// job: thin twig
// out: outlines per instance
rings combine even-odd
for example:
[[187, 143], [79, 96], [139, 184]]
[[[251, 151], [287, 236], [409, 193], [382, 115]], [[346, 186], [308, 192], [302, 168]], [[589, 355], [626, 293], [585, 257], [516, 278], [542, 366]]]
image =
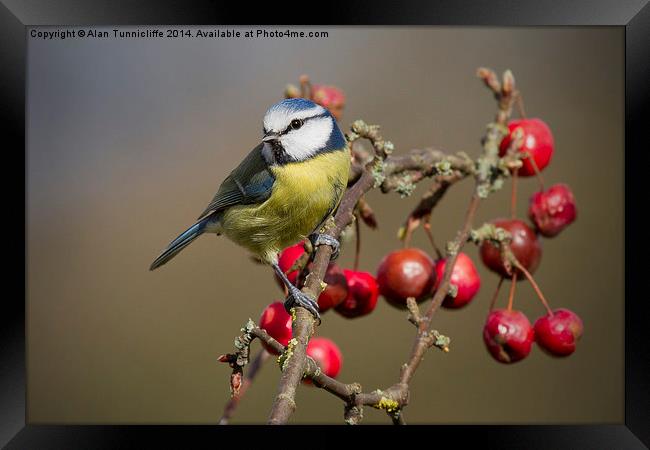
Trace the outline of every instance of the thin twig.
[[[413, 231], [423, 222], [425, 227], [430, 223], [432, 212], [444, 196], [450, 186], [466, 177], [473, 172], [469, 170], [465, 171], [457, 170], [450, 175], [439, 175], [434, 177], [434, 182], [428, 191], [424, 194], [415, 208], [411, 211], [403, 225], [399, 234], [404, 242], [404, 247], [410, 246], [410, 241]], [[434, 249], [435, 247], [439, 257], [440, 253], [433, 242]]]
[[525, 119], [527, 116], [524, 106], [523, 95], [518, 91], [517, 90], [516, 101], [518, 112], [520, 117]]
[[244, 377], [239, 393], [236, 395], [231, 397], [226, 404], [221, 419], [220, 417], [219, 425], [227, 425], [233, 416], [242, 398], [253, 382], [260, 369], [262, 368], [264, 364], [269, 358], [271, 356], [269, 352], [264, 349], [261, 349], [254, 359]]

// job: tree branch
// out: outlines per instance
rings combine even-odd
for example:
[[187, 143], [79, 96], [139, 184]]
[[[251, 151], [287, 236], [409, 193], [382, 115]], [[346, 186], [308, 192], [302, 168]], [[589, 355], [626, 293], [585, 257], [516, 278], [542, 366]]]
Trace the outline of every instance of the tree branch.
[[[305, 371], [306, 351], [309, 340], [314, 332], [315, 322], [313, 317], [305, 308], [297, 307], [292, 310], [293, 319], [292, 323], [293, 337], [287, 349], [288, 353], [281, 378], [277, 394], [268, 420], [269, 424], [285, 424], [295, 409], [295, 391]], [[355, 184], [347, 190], [343, 197], [333, 220], [329, 220], [322, 231], [338, 240], [342, 230], [352, 221], [355, 206], [363, 194], [374, 186], [374, 179], [370, 171], [365, 170]], [[332, 255], [332, 247], [325, 245], [317, 247], [311, 271], [307, 275], [302, 291], [316, 299], [320, 294], [323, 288], [323, 279]], [[382, 161], [392, 150], [392, 143], [384, 141], [379, 132], [379, 127], [367, 125], [362, 121], [355, 121], [352, 126], [352, 132], [347, 136], [349, 145], [361, 137], [368, 139], [372, 144], [375, 151], [375, 157], [369, 162], [368, 166], [376, 161]]]

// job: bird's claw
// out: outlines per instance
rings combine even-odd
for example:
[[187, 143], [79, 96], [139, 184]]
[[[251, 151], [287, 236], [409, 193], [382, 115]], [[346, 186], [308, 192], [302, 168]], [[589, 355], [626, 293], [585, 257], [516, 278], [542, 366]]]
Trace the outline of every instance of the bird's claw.
[[318, 303], [306, 294], [294, 287], [290, 292], [284, 304], [285, 310], [290, 313], [291, 309], [296, 306], [300, 306], [306, 309], [318, 320], [318, 324], [321, 325], [321, 318], [319, 312], [319, 308]]
[[316, 248], [321, 245], [328, 245], [332, 247], [332, 251], [331, 260], [336, 260], [339, 255], [340, 246], [340, 242], [332, 236], [325, 234], [315, 233], [311, 235], [310, 234], [309, 239], [313, 247]]

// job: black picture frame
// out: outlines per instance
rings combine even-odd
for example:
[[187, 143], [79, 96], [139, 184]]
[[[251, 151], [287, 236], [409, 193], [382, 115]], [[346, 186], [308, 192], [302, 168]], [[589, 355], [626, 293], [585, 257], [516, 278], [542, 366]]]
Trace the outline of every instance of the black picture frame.
[[[648, 192], [644, 179], [650, 140], [646, 127], [650, 96], [650, 7], [647, 0], [581, 0], [561, 1], [547, 0], [448, 1], [429, 2], [375, 2], [364, 5], [347, 3], [343, 7], [320, 3], [321, 11], [309, 17], [323, 25], [371, 25], [586, 26], [616, 26], [625, 28], [625, 199], [625, 273], [625, 421], [619, 424], [536, 426], [462, 426], [364, 427], [344, 434], [372, 432], [377, 437], [417, 433], [436, 446], [441, 439], [459, 445], [477, 441], [490, 448], [647, 448], [650, 444], [650, 375], [647, 370], [650, 359], [650, 328], [647, 324], [648, 299], [644, 293], [644, 258], [648, 253], [648, 238], [644, 229], [642, 196]], [[17, 294], [26, 290], [25, 267], [16, 262], [26, 255], [25, 222], [18, 219], [20, 210], [25, 221], [25, 184], [20, 185], [8, 176], [22, 168], [25, 175], [25, 117], [26, 27], [35, 25], [236, 24], [305, 23], [297, 14], [304, 8], [300, 4], [256, 6], [243, 14], [236, 15], [233, 6], [212, 0], [184, 2], [170, 0], [132, 2], [97, 0], [83, 2], [73, 0], [43, 1], [10, 2], [10, 7], [0, 4], [0, 81], [2, 122], [6, 127], [3, 139], [5, 170], [5, 249], [16, 253], [16, 258], [4, 256], [6, 262], [24, 275], [9, 277], [1, 314], [0, 345], [0, 443], [11, 449], [78, 448], [146, 448], [162, 446], [187, 447], [226, 445], [225, 434], [241, 433], [241, 427], [183, 426], [82, 426], [47, 426], [26, 424], [25, 297]], [[296, 427], [287, 427], [271, 438], [279, 443], [296, 436]], [[269, 439], [267, 427], [245, 427], [263, 433]], [[247, 441], [263, 434], [246, 432]], [[25, 245], [20, 249], [17, 237], [22, 235]], [[315, 442], [323, 430], [317, 429], [313, 435]], [[298, 427], [302, 432], [321, 427]], [[604, 267], [608, 264], [607, 255], [602, 255]]]

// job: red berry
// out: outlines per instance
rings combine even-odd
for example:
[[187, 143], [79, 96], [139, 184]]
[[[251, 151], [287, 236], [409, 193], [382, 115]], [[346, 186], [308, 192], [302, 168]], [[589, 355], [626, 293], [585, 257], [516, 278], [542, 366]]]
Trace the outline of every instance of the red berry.
[[[523, 143], [519, 151], [528, 153], [533, 159], [539, 171], [541, 171], [550, 163], [554, 149], [554, 140], [551, 132], [546, 123], [539, 119], [534, 118], [532, 119], [523, 119], [513, 120], [508, 123], [509, 135], [504, 138], [500, 145], [500, 156], [504, 156], [508, 150], [513, 137], [514, 133], [517, 128], [522, 128], [523, 132]], [[526, 177], [535, 175], [535, 169], [528, 156], [522, 159], [523, 166], [518, 170], [518, 175]]]
[[336, 87], [332, 86], [313, 84], [312, 87], [313, 98], [314, 102], [328, 109], [333, 116], [338, 120], [340, 120], [345, 103], [345, 96], [342, 90]]
[[552, 315], [545, 315], [536, 320], [534, 327], [535, 331], [535, 338], [538, 345], [552, 354], [558, 356], [565, 356], [569, 355], [575, 351], [576, 345], [583, 333], [583, 323], [579, 316], [573, 312], [564, 308], [554, 310]]
[[[279, 302], [275, 302], [266, 307], [260, 318], [259, 325], [260, 328], [265, 330], [268, 334], [280, 343], [285, 346], [287, 345], [292, 336], [292, 319], [285, 309], [283, 303]], [[261, 344], [271, 353], [277, 355], [278, 353], [264, 343]]]
[[355, 271], [344, 269], [344, 273], [346, 277], [348, 285], [348, 295], [344, 301], [335, 307], [335, 311], [345, 317], [352, 318], [363, 316], [368, 314], [374, 310], [376, 306], [379, 293], [379, 289], [375, 279], [369, 272]]
[[550, 187], [548, 190], [536, 193], [531, 196], [529, 205], [528, 216], [535, 225], [540, 234], [547, 237], [552, 237], [556, 235], [576, 219], [576, 206], [574, 197], [568, 185], [564, 184], [557, 184]]
[[335, 264], [333, 263], [329, 265], [323, 280], [328, 285], [319, 296], [318, 301], [320, 312], [323, 312], [338, 305], [344, 301], [348, 294], [348, 285], [346, 277], [342, 269]]
[[318, 364], [324, 374], [334, 379], [339, 374], [342, 364], [343, 359], [341, 351], [333, 341], [327, 338], [321, 337], [315, 337], [310, 340], [306, 351], [307, 355], [313, 358]]
[[392, 305], [402, 308], [406, 308], [406, 301], [408, 297], [414, 297], [419, 303], [431, 296], [436, 280], [433, 260], [422, 250], [415, 248], [408, 248], [394, 251], [385, 256], [380, 262], [377, 272], [377, 280], [381, 295]]
[[[542, 254], [542, 249], [539, 241], [533, 230], [521, 220], [513, 219], [498, 219], [491, 222], [497, 227], [507, 230], [512, 236], [512, 241], [510, 247], [514, 255], [521, 264], [531, 273], [535, 271], [540, 262]], [[498, 245], [487, 240], [482, 243], [480, 249], [480, 253], [483, 263], [491, 270], [507, 278], [512, 278], [507, 272], [502, 260], [501, 251]], [[512, 270], [517, 272], [519, 282], [524, 278], [521, 272], [513, 267]]]
[[[298, 244], [288, 247], [281, 252], [278, 260], [278, 264], [281, 270], [284, 272], [291, 283], [295, 284], [300, 271], [296, 270], [286, 273], [293, 265], [305, 252], [305, 250], [302, 242], [298, 243]], [[282, 288], [284, 288], [284, 284], [276, 274], [276, 279]]]
[[502, 363], [514, 363], [524, 358], [530, 353], [534, 337], [534, 330], [526, 316], [520, 311], [501, 309], [491, 311], [484, 326], [483, 337], [488, 350], [494, 359]]
[[[464, 306], [472, 300], [480, 288], [481, 281], [477, 270], [471, 258], [464, 253], [460, 252], [458, 256], [452, 272], [451, 283], [456, 286], [457, 290], [455, 297], [447, 295], [443, 301], [442, 306], [448, 308], [459, 308]], [[435, 289], [437, 290], [443, 279], [447, 258], [436, 260], [435, 272], [436, 270], [436, 280]]]

